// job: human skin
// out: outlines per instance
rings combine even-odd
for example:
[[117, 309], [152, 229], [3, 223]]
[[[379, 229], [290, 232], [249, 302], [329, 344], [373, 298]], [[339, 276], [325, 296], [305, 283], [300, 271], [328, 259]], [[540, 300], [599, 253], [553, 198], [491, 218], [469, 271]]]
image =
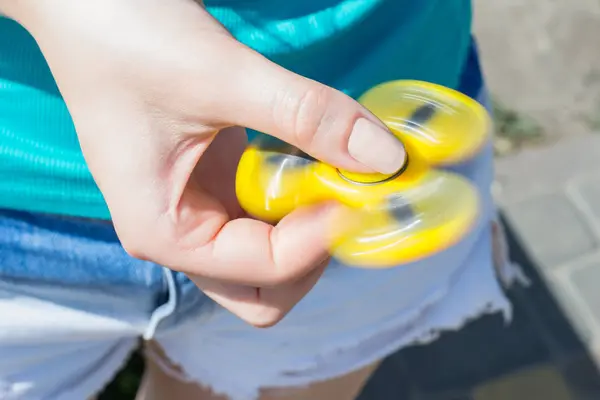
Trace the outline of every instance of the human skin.
[[0, 0], [0, 12], [20, 22], [36, 39], [50, 67], [72, 117], [85, 160], [110, 209], [113, 224], [125, 249], [134, 257], [149, 260], [187, 274], [204, 293], [252, 325], [266, 327], [276, 323], [315, 285], [329, 258], [325, 225], [338, 221], [343, 208], [336, 204], [325, 204], [294, 211], [275, 226], [247, 217], [236, 200], [234, 184], [237, 164], [247, 142], [243, 126], [273, 135], [332, 165], [352, 171], [393, 173], [402, 166], [405, 156], [403, 146], [372, 114], [341, 92], [287, 71], [235, 40], [202, 6], [192, 0], [181, 0]]

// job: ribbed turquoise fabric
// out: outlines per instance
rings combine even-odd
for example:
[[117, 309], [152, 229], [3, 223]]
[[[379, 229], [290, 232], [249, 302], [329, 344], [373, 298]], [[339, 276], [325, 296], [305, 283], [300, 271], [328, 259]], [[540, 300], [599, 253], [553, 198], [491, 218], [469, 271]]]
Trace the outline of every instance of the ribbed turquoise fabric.
[[[471, 8], [469, 0], [208, 0], [204, 2], [210, 12], [241, 41], [288, 69], [341, 90], [355, 98], [375, 84], [394, 79], [420, 79], [456, 88], [470, 47]], [[85, 164], [71, 119], [44, 59], [35, 42], [24, 29], [11, 20], [0, 17], [0, 208], [107, 219], [111, 218], [106, 205]]]

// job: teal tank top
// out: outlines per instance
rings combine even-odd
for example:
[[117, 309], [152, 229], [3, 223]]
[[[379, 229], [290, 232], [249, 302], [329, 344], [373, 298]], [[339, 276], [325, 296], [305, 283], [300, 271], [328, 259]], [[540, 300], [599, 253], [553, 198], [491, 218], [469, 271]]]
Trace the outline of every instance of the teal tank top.
[[[399, 79], [420, 79], [456, 88], [470, 47], [471, 0], [287, 0], [205, 0], [207, 8], [237, 39], [288, 69], [338, 89], [354, 97], [380, 82]], [[14, 21], [0, 17], [0, 208], [106, 219], [111, 218], [106, 205], [85, 164], [71, 119], [44, 59], [32, 37]]]

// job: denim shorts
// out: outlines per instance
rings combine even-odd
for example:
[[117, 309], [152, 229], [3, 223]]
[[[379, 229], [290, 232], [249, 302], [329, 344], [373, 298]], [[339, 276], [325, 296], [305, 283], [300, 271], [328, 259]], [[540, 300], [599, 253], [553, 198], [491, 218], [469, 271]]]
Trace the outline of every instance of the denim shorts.
[[[256, 400], [260, 388], [299, 386], [335, 377], [368, 365], [407, 345], [433, 341], [442, 331], [458, 329], [468, 320], [486, 313], [503, 312], [509, 317], [510, 308], [497, 278], [498, 264], [492, 255], [492, 225], [496, 215], [490, 190], [493, 177], [492, 148], [489, 144], [478, 156], [454, 169], [472, 180], [482, 192], [484, 208], [476, 228], [457, 245], [435, 256], [401, 268], [370, 270], [348, 268], [333, 261], [315, 287], [281, 323], [269, 329], [259, 329], [249, 326], [205, 296], [184, 275], [145, 261], [134, 260], [125, 253], [110, 223], [0, 210], [0, 398], [6, 400], [81, 400], [94, 395], [112, 379], [142, 338], [158, 342], [171, 362], [181, 367], [180, 378], [200, 383], [235, 400]], [[486, 102], [481, 83], [469, 82], [477, 88], [466, 89]]]

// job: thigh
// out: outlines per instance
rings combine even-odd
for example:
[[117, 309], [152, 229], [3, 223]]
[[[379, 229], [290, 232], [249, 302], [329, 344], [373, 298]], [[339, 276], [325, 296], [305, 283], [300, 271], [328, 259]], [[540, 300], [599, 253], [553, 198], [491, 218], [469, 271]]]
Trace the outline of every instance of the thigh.
[[[145, 375], [136, 400], [165, 400], [172, 398], [183, 400], [231, 400], [228, 396], [214, 393], [210, 388], [185, 379], [181, 368], [170, 363], [157, 342], [148, 344], [149, 353], [153, 355], [147, 358]], [[336, 378], [299, 387], [285, 388], [262, 388], [258, 400], [354, 400], [358, 395], [367, 381], [379, 365], [379, 361], [368, 366]]]
[[368, 380], [378, 367], [380, 363], [379, 361], [372, 364], [339, 377], [324, 381], [313, 383], [304, 387], [280, 388], [264, 388], [261, 392], [260, 400], [328, 400], [332, 399], [347, 400], [355, 400]]

